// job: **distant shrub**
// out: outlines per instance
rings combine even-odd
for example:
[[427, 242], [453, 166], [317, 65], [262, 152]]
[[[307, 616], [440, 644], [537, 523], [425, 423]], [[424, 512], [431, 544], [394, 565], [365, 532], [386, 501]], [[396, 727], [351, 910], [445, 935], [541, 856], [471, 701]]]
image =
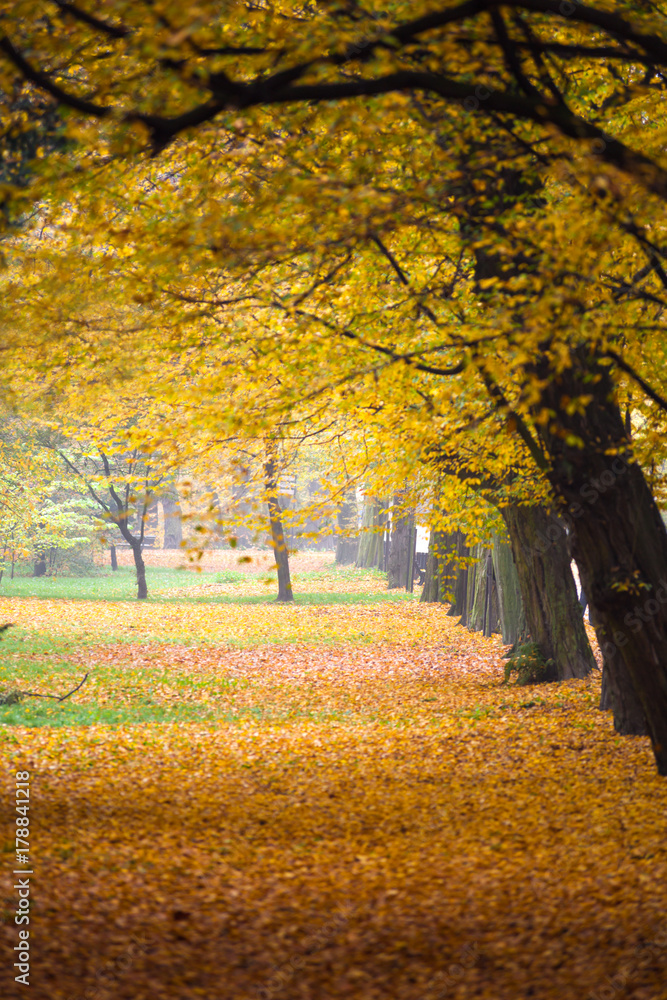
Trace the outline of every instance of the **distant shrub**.
[[246, 574], [239, 571], [230, 570], [226, 570], [216, 574], [216, 583], [223, 584], [232, 584], [241, 582], [246, 578]]

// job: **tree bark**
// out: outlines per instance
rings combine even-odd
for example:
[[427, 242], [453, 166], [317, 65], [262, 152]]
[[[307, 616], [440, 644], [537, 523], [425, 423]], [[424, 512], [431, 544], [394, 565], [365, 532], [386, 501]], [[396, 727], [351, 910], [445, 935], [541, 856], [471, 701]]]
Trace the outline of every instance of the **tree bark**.
[[114, 572], [118, 570], [118, 565], [116, 548], [115, 544], [111, 543], [110, 546], [110, 562], [111, 568]]
[[596, 665], [584, 627], [575, 584], [570, 565], [570, 555], [565, 528], [541, 506], [523, 506], [512, 504], [500, 509], [509, 534], [530, 636], [538, 646], [545, 661], [553, 660], [553, 667], [547, 671], [547, 680], [561, 680], [585, 677]]

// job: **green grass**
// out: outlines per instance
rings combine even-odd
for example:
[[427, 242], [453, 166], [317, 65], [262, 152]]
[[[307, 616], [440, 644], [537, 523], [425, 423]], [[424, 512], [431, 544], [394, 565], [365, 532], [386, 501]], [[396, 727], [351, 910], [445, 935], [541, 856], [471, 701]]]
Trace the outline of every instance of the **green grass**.
[[[236, 571], [219, 573], [157, 568], [147, 568], [147, 579], [150, 603], [264, 604], [276, 601], [276, 582], [266, 584], [266, 595], [243, 595], [243, 580], [266, 580], [266, 573], [246, 574]], [[0, 583], [0, 596], [57, 600], [100, 600], [112, 602], [136, 600], [136, 576], [133, 568], [121, 567], [117, 572], [91, 577], [16, 577], [13, 581], [5, 577]], [[419, 595], [395, 591], [379, 593], [364, 592], [362, 586], [364, 577], [371, 571], [343, 567], [337, 569], [336, 574], [348, 579], [359, 579], [361, 589], [355, 593], [335, 593], [327, 592], [299, 593], [298, 570], [294, 587], [296, 603], [301, 605], [362, 604], [415, 600]], [[239, 594], [203, 593], [199, 596], [173, 594], [166, 596], [159, 592], [167, 590], [183, 590], [195, 587], [220, 583], [239, 584]], [[331, 578], [331, 573], [305, 572], [299, 576], [305, 581]]]
[[[17, 577], [12, 581], [5, 577], [0, 583], [0, 596], [11, 597], [28, 597], [50, 599], [125, 601], [136, 599], [136, 575], [133, 568], [121, 567], [117, 572], [87, 577]], [[147, 568], [148, 591], [175, 588], [185, 588], [203, 584], [216, 584], [217, 574], [173, 569]]]
[[[418, 595], [401, 592], [371, 593], [364, 592], [348, 593], [315, 592], [309, 593], [298, 593], [298, 582], [294, 587], [295, 603], [299, 605], [320, 605], [369, 604], [418, 600]], [[187, 603], [204, 604], [235, 604], [248, 605], [271, 604], [276, 602], [275, 587], [271, 588], [267, 586], [267, 595], [246, 595], [209, 594], [187, 598]], [[182, 603], [185, 599], [174, 595], [173, 597], [155, 597], [154, 603]]]
[[[0, 705], [0, 730], [6, 739], [13, 726], [48, 726], [61, 727], [197, 721], [239, 723], [250, 721], [277, 722], [298, 718], [320, 721], [345, 721], [348, 713], [284, 705], [258, 698], [260, 703], [236, 707], [207, 700], [206, 693], [223, 688], [230, 692], [253, 685], [249, 679], [196, 674], [182, 676], [163, 665], [142, 662], [140, 670], [108, 662], [102, 654], [95, 662], [86, 653], [86, 649], [100, 644], [122, 646], [139, 642], [197, 647], [201, 638], [185, 622], [183, 634], [170, 628], [167, 636], [157, 621], [155, 629], [98, 630], [93, 627], [76, 635], [50, 635], [43, 631], [15, 627], [0, 636], [0, 693], [18, 690], [61, 696], [75, 687], [90, 667], [94, 672], [86, 687], [65, 702], [26, 696], [18, 704]], [[233, 571], [211, 573], [157, 568], [148, 570], [149, 591], [158, 592], [149, 603], [269, 605], [275, 603], [275, 583], [267, 585], [265, 594], [243, 595], [244, 581], [266, 580], [266, 570], [250, 574]], [[136, 602], [135, 570], [124, 567], [113, 574], [110, 570], [92, 577], [17, 578], [0, 581], [0, 595], [51, 600]], [[417, 595], [394, 592], [368, 593], [363, 584], [375, 573], [350, 567], [331, 567], [324, 571], [295, 573], [296, 604], [307, 606], [353, 605], [415, 600]], [[332, 577], [360, 582], [354, 593], [321, 592], [298, 594], [299, 580], [316, 584], [318, 580], [331, 582]], [[265, 633], [244, 636], [222, 642], [231, 649], [271, 643]], [[311, 640], [326, 646], [339, 642], [335, 627], [312, 631]], [[236, 593], [197, 592], [200, 584], [235, 584]], [[160, 695], [161, 685], [176, 686], [179, 693], [167, 702]], [[298, 628], [293, 637], [281, 631], [275, 642], [304, 641]], [[345, 639], [361, 644], [371, 642], [373, 637], [362, 631]], [[159, 591], [174, 591], [167, 597]]]
[[145, 705], [137, 705], [127, 708], [116, 708], [89, 703], [84, 705], [68, 702], [60, 703], [27, 698], [24, 702], [9, 706], [0, 706], [0, 725], [33, 727], [44, 726], [52, 727], [100, 725], [109, 725], [187, 721], [199, 722], [212, 720], [216, 717], [214, 712], [201, 705], [186, 705], [168, 708], [150, 704], [147, 699]]

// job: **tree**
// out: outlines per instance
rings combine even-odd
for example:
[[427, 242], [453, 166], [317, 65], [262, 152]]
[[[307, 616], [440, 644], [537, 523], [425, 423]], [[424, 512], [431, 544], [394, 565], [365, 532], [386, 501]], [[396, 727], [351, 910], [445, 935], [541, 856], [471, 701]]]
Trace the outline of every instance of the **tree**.
[[[77, 64], [86, 66], [86, 85], [104, 96], [94, 101], [83, 96], [76, 78], [55, 81], [60, 33], [43, 31], [28, 9], [12, 40], [4, 39], [6, 93], [20, 78], [82, 115], [76, 125], [87, 143], [125, 142], [132, 149], [127, 124], [147, 128], [156, 152], [193, 126], [198, 137], [174, 153], [172, 195], [165, 201], [165, 183], [149, 191], [145, 173], [132, 198], [155, 213], [148, 247], [142, 212], [110, 233], [119, 280], [146, 304], [166, 287], [167, 301], [184, 303], [179, 324], [192, 323], [194, 306], [241, 321], [240, 302], [281, 318], [275, 351], [265, 335], [255, 340], [257, 372], [267, 372], [280, 354], [282, 406], [355, 378], [364, 407], [400, 394], [438, 425], [443, 399], [476, 379], [486, 392], [486, 405], [528, 451], [568, 521], [573, 551], [599, 627], [616, 649], [646, 713], [659, 770], [667, 773], [667, 617], [659, 597], [667, 536], [624, 426], [618, 401], [631, 383], [652, 406], [667, 410], [664, 390], [648, 358], [664, 350], [664, 330], [648, 309], [663, 308], [666, 283], [661, 233], [667, 177], [660, 163], [665, 28], [656, 14], [619, 3], [616, 11], [534, 0], [500, 6], [492, 3], [441, 8], [415, 17], [404, 4], [379, 4], [368, 14], [317, 7], [293, 32], [290, 17], [241, 14], [230, 22], [211, 17], [205, 29], [159, 25], [148, 43], [145, 20], [90, 19], [68, 4], [78, 35]], [[113, 48], [120, 36], [124, 54], [136, 45], [135, 85], [119, 77], [114, 59], [98, 60], [100, 41]], [[14, 325], [30, 327], [24, 287], [11, 278], [3, 307]], [[188, 110], [168, 116], [158, 110], [167, 71], [172, 106]], [[32, 299], [40, 308], [59, 279], [57, 269]], [[641, 149], [633, 134], [632, 115], [657, 126], [642, 132]], [[136, 246], [143, 252], [121, 278], [121, 259]], [[113, 199], [108, 187], [90, 219], [98, 220]], [[235, 180], [244, 193], [231, 212], [230, 186]], [[81, 125], [87, 116], [109, 125], [98, 130]], [[385, 384], [376, 389], [365, 379], [370, 372]], [[480, 57], [470, 70], [470, 44]], [[60, 161], [48, 156], [44, 176]], [[485, 419], [477, 407], [468, 423]], [[388, 293], [388, 275], [400, 288]], [[404, 365], [410, 378], [394, 377]]]
[[67, 468], [82, 479], [92, 498], [102, 512], [102, 519], [106, 525], [114, 525], [132, 551], [137, 581], [137, 596], [139, 600], [147, 599], [148, 593], [143, 549], [148, 509], [163, 479], [160, 473], [156, 473], [152, 458], [143, 454], [136, 448], [129, 451], [110, 452], [99, 447], [77, 457], [60, 448], [58, 452]]

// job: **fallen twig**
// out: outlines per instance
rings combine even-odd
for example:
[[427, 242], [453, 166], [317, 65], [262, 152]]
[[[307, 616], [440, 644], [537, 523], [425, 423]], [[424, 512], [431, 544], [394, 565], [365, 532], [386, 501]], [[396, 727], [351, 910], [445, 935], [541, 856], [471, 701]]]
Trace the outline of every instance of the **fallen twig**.
[[81, 688], [89, 676], [89, 672], [87, 672], [80, 683], [74, 688], [66, 694], [62, 696], [29, 692], [16, 692], [21, 697], [25, 697], [29, 696], [33, 697], [48, 698], [54, 699], [61, 702], [68, 698]]

